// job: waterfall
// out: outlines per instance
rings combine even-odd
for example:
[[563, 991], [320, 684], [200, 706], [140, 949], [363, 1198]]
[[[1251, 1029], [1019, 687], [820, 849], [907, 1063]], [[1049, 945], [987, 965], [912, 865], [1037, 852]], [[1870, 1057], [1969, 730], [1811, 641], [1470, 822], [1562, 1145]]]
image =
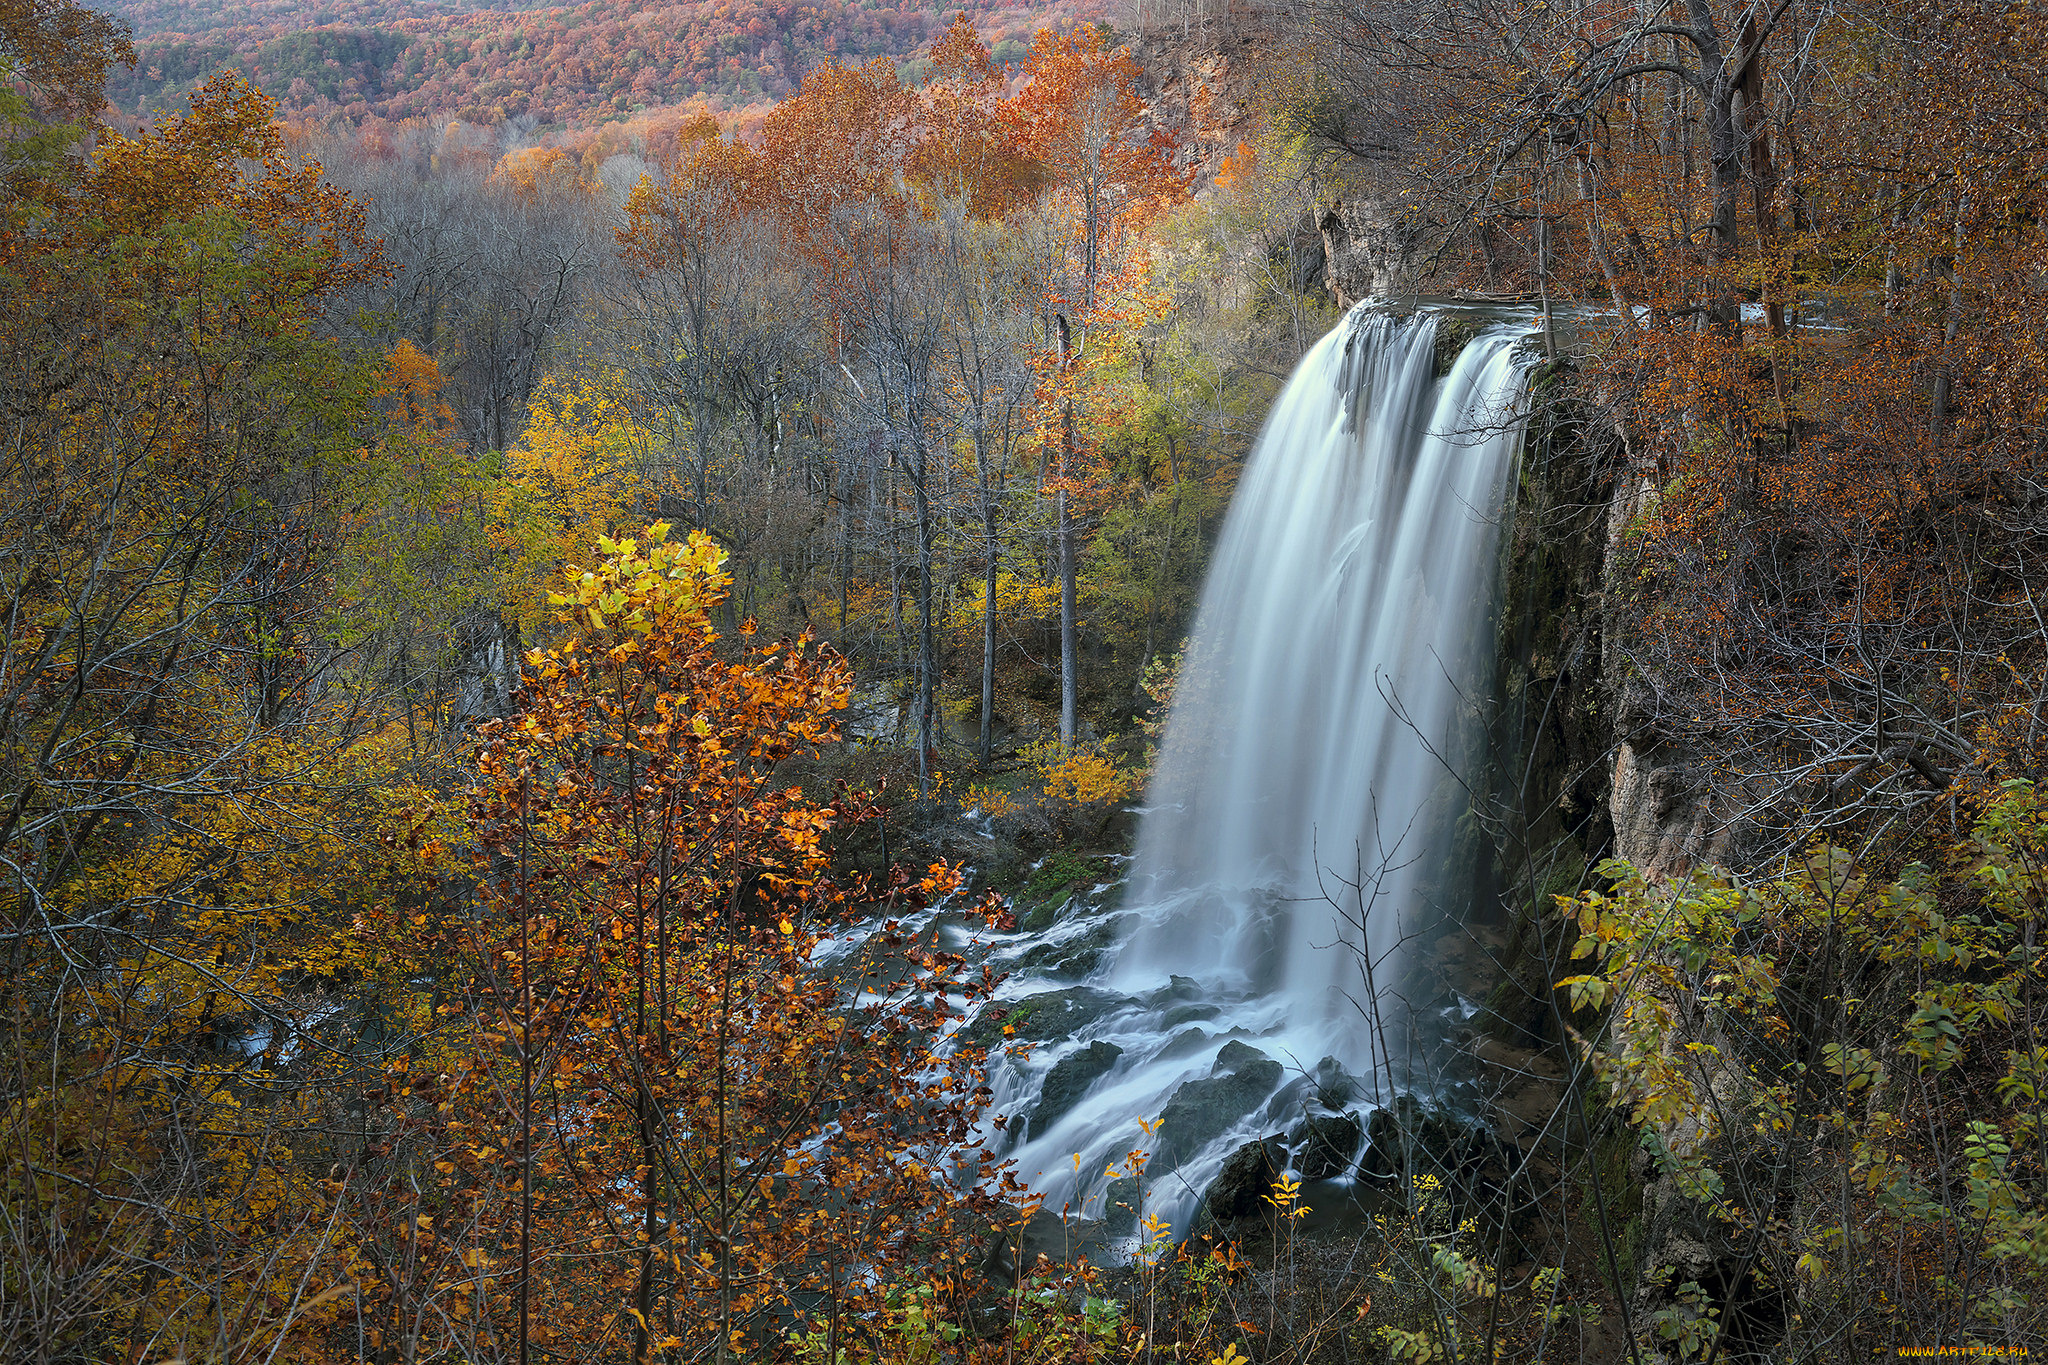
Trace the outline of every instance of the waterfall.
[[[1241, 478], [1208, 576], [1141, 822], [1114, 953], [1086, 984], [1048, 997], [1081, 1025], [1022, 1062], [996, 1064], [997, 1104], [1025, 1127], [1016, 1169], [1054, 1208], [1100, 1218], [1113, 1191], [1105, 1170], [1146, 1139], [1135, 1120], [1159, 1119], [1145, 1210], [1183, 1230], [1222, 1160], [1239, 1145], [1324, 1111], [1364, 1113], [1395, 1079], [1366, 1005], [1395, 989], [1403, 934], [1461, 908], [1473, 869], [1450, 866], [1465, 783], [1482, 780], [1481, 713], [1491, 690], [1500, 538], [1520, 435], [1528, 368], [1524, 328], [1484, 322], [1439, 375], [1440, 310], [1400, 318], [1362, 304], [1307, 354], [1280, 396]], [[1043, 980], [1008, 991], [1016, 999], [1047, 988]]]

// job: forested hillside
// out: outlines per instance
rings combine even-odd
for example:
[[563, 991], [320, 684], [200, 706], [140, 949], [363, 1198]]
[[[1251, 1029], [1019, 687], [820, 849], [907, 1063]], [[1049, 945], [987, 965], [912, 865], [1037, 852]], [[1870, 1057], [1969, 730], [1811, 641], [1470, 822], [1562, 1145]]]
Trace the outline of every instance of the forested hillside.
[[955, 13], [966, 12], [1003, 61], [1021, 60], [1032, 32], [1043, 23], [1098, 16], [1102, 7], [1082, 0], [1030, 5], [987, 0], [937, 10], [864, 0], [787, 0], [645, 4], [598, 0], [575, 6], [406, 4], [159, 6], [146, 0], [109, 6], [140, 36], [136, 65], [113, 73], [107, 92], [115, 106], [141, 115], [166, 106], [220, 69], [234, 69], [292, 109], [356, 119], [459, 118], [488, 123], [527, 116], [542, 126], [599, 122], [705, 95], [728, 107], [771, 101], [791, 92], [804, 74], [824, 64], [884, 57], [907, 63], [937, 38]]
[[[832, 3], [509, 10], [135, 8], [145, 39], [72, 0], [0, 0], [0, 1358], [53, 1365], [800, 1362], [804, 1365], [1845, 1361], [2048, 1351], [2048, 944], [2048, 617], [2048, 13], [2024, 0], [1728, 0], [1560, 6], [1549, 0], [1316, 0], [1263, 8], [1163, 0], [1121, 12]], [[1226, 684], [1185, 649], [1213, 548], [1276, 397], [1307, 355], [1322, 423], [1280, 433], [1341, 487], [1416, 482], [1402, 452], [1499, 453], [1501, 488], [1432, 501], [1373, 623], [1262, 604], [1259, 629], [1293, 633], [1330, 722], [1297, 725], [1290, 689], [1234, 711], [1243, 754], [1283, 709], [1305, 772], [1273, 793], [1190, 763], [1223, 803], [1309, 812], [1311, 894], [1265, 878], [1275, 846], [1227, 850], [1246, 873], [1151, 901], [1130, 870], [1162, 726]], [[1316, 891], [1395, 920], [1392, 951], [1309, 936], [1360, 1055], [1290, 1051], [1231, 1012], [1279, 977], [1278, 926]], [[1326, 501], [1267, 518], [1334, 591], [1394, 559], [1376, 510], [1330, 528]], [[1097, 1124], [1060, 1200], [1013, 1153], [1124, 1103], [1139, 1049], [1169, 1064], [1165, 1102]], [[1391, 781], [1345, 740], [1351, 697], [1415, 732], [1433, 795], [1382, 810]], [[1248, 949], [1215, 978], [1135, 982], [1118, 953], [1227, 921]], [[1507, 403], [1424, 433], [1481, 353]], [[1366, 796], [1370, 828], [1321, 830], [1308, 768]], [[1388, 679], [1428, 674], [1454, 717], [1436, 727]], [[1448, 849], [1380, 904], [1430, 820]], [[1390, 641], [1339, 690], [1336, 636]], [[1431, 568], [1445, 545], [1499, 544], [1499, 561]]]
[[[209, 77], [181, 111], [129, 136], [95, 124], [101, 78], [128, 56], [120, 35], [85, 11], [42, 3], [4, 12], [4, 96], [5, 645], [1, 657], [6, 1077], [0, 1100], [0, 1355], [10, 1360], [675, 1359], [815, 1353], [976, 1290], [1002, 1193], [919, 1174], [975, 1165], [979, 1048], [933, 1056], [931, 1042], [990, 982], [928, 941], [854, 927], [916, 914], [962, 881], [905, 822], [977, 806], [1094, 827], [1132, 786], [1136, 743], [1111, 744], [1146, 669], [1174, 651], [1232, 473], [1302, 329], [1253, 214], [1189, 204], [1193, 175], [1135, 97], [1131, 56], [1094, 27], [1038, 34], [1013, 80], [965, 22], [947, 31], [922, 88], [901, 84], [893, 62], [820, 67], [741, 144], [704, 118], [604, 156], [502, 146], [477, 127], [307, 131], [234, 73]], [[812, 970], [850, 932], [858, 952]]]
[[192, 34], [224, 29], [269, 27], [275, 30], [309, 29], [340, 25], [359, 27], [407, 19], [537, 8], [526, 4], [477, 4], [454, 0], [425, 0], [396, 6], [387, 0], [329, 0], [309, 5], [297, 0], [255, 0], [251, 3], [226, 3], [222, 0], [187, 0], [183, 3], [144, 3], [98, 7], [130, 24], [134, 36], [145, 39], [161, 33]]

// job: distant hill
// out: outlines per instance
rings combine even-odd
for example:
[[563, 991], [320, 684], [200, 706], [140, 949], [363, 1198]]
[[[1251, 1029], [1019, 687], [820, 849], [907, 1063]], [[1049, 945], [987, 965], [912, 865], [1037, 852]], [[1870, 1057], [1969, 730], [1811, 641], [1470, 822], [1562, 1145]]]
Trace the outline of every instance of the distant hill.
[[467, 15], [482, 11], [505, 12], [546, 8], [544, 0], [492, 2], [488, 0], [104, 0], [95, 7], [120, 16], [130, 24], [138, 41], [161, 34], [198, 35], [230, 30], [288, 31], [337, 26], [368, 27], [405, 20]]
[[594, 0], [574, 6], [476, 8], [474, 1], [428, 0], [110, 0], [102, 6], [136, 28], [138, 64], [110, 79], [107, 96], [117, 108], [137, 115], [172, 106], [197, 83], [226, 67], [238, 70], [295, 111], [360, 119], [459, 118], [486, 123], [529, 116], [538, 127], [598, 123], [703, 96], [724, 107], [776, 99], [792, 90], [804, 71], [832, 61], [856, 62], [879, 56], [914, 65], [917, 53], [963, 9], [1005, 60], [1020, 60], [1031, 33], [1045, 24], [1102, 17], [1109, 0], [967, 0], [933, 9], [881, 0]]

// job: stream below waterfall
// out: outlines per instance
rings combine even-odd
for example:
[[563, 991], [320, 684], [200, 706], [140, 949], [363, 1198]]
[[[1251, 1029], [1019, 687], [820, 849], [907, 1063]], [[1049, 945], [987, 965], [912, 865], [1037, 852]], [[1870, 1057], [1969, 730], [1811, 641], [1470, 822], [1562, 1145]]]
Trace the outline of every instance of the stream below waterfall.
[[[1103, 1237], [1131, 1246], [1147, 1216], [1185, 1236], [1225, 1160], [1250, 1141], [1277, 1137], [1276, 1163], [1306, 1181], [1305, 1198], [1326, 1202], [1353, 1181], [1373, 1112], [1393, 1102], [1415, 1049], [1475, 1011], [1472, 1000], [1409, 997], [1404, 946], [1416, 934], [1462, 921], [1483, 860], [1461, 823], [1465, 785], [1483, 780], [1485, 710], [1492, 693], [1500, 556], [1534, 357], [1527, 313], [1488, 305], [1430, 302], [1403, 312], [1367, 300], [1310, 349], [1278, 398], [1242, 475], [1210, 568], [1125, 877], [1075, 897], [1047, 929], [998, 936], [977, 948], [1007, 979], [965, 1033], [991, 1048], [989, 1141], [1052, 1211], [1098, 1224]], [[1142, 1190], [1126, 1159], [1134, 1148], [1148, 1152]]]

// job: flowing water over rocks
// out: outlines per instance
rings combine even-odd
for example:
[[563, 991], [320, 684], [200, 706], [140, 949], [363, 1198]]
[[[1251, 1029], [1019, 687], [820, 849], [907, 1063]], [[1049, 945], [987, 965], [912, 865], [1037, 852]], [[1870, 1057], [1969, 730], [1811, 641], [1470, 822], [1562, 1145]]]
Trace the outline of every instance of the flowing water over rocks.
[[1306, 356], [1281, 396], [1246, 468], [1212, 566], [1122, 896], [1101, 910], [1078, 902], [1048, 928], [996, 944], [993, 960], [1014, 973], [969, 1032], [979, 1041], [1035, 1044], [991, 1061], [991, 1081], [1018, 1173], [1058, 1209], [1129, 1232], [1136, 1189], [1121, 1163], [1134, 1146], [1150, 1151], [1143, 1210], [1185, 1233], [1232, 1154], [1246, 1170], [1274, 1161], [1322, 1179], [1352, 1180], [1370, 1122], [1400, 1088], [1396, 1020], [1378, 1028], [1372, 1001], [1391, 1007], [1400, 990], [1403, 936], [1462, 913], [1473, 884], [1472, 849], [1457, 842], [1462, 792], [1484, 761], [1479, 714], [1490, 689], [1499, 555], [1531, 364], [1526, 328], [1474, 310], [1427, 308], [1404, 318], [1369, 304], [1356, 309]]

